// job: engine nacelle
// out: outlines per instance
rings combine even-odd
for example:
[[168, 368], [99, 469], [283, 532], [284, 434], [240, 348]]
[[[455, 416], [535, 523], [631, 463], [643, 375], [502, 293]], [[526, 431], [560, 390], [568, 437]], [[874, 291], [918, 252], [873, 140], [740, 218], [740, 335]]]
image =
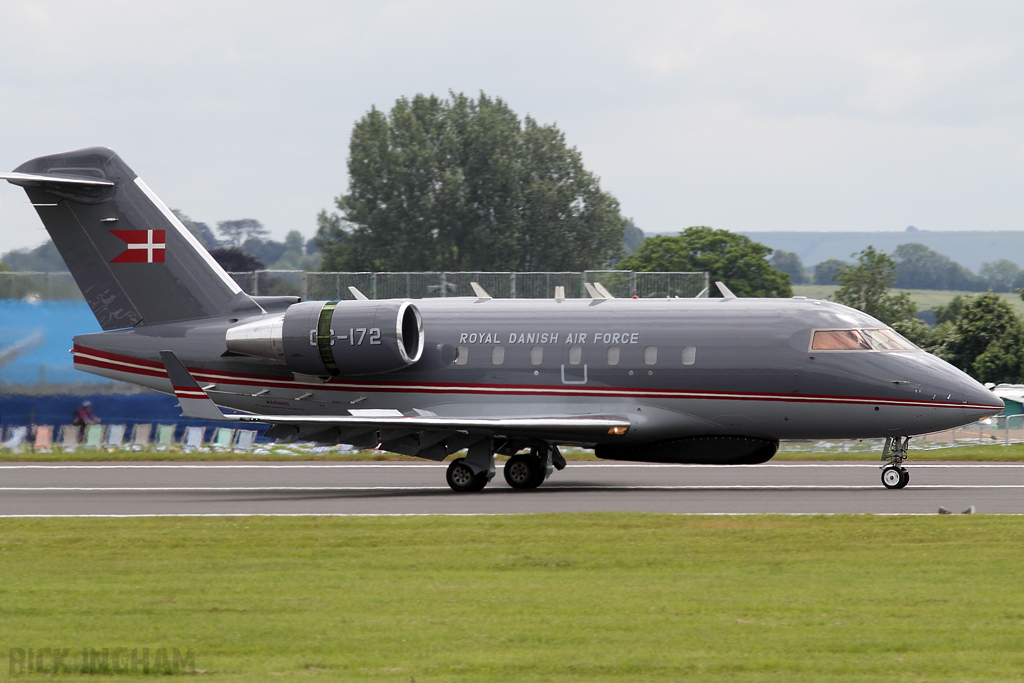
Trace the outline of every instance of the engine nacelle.
[[420, 359], [424, 346], [422, 319], [416, 307], [409, 302], [393, 300], [318, 301], [293, 304], [284, 313], [234, 327], [226, 332], [226, 344], [229, 351], [284, 362], [292, 372], [323, 377], [367, 375], [389, 372], [409, 366]]

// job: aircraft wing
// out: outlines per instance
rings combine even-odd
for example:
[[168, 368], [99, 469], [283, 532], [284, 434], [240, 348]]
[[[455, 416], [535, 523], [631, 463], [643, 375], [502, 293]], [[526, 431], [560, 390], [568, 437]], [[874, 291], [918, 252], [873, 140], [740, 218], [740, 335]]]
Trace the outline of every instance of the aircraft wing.
[[[304, 415], [224, 414], [171, 351], [162, 351], [160, 355], [179, 401], [183, 417], [244, 423], [271, 423], [268, 435], [280, 438], [292, 437], [313, 440], [327, 441], [333, 438], [358, 444], [360, 436], [371, 437], [375, 444], [383, 441], [386, 445], [401, 446], [401, 440], [428, 431], [432, 438], [467, 444], [483, 435], [516, 436], [526, 437], [538, 434], [555, 435], [564, 440], [586, 442], [626, 434], [631, 424], [627, 417], [612, 415], [577, 415], [498, 418], [484, 417], [479, 418], [392, 414], [388, 411], [368, 411], [355, 415]], [[425, 439], [419, 437], [415, 450], [420, 451]], [[407, 454], [427, 456], [422, 452]]]

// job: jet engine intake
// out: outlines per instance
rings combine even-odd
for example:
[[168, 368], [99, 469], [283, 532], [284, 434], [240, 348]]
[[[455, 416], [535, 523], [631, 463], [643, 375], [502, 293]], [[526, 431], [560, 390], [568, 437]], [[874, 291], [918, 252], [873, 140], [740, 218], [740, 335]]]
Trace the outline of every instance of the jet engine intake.
[[410, 302], [392, 300], [366, 301], [316, 301], [293, 304], [282, 314], [264, 317], [257, 321], [241, 324], [229, 329], [225, 338], [227, 349], [232, 352], [284, 362], [292, 372], [323, 377], [368, 375], [390, 372], [412, 365], [422, 357], [424, 342], [421, 317], [416, 307]]

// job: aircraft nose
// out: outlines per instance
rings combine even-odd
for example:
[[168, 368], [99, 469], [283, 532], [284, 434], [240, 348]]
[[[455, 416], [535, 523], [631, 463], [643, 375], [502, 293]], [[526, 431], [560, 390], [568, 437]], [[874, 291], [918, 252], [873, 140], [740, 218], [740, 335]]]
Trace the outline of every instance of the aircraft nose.
[[974, 380], [963, 385], [963, 397], [965, 413], [976, 420], [1001, 412], [1004, 408], [1003, 400]]

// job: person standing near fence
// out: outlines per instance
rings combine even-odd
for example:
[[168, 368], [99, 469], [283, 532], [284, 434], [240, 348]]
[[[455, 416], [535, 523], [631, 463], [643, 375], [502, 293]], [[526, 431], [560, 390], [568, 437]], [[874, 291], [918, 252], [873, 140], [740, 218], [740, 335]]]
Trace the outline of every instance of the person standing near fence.
[[91, 401], [85, 399], [74, 415], [72, 424], [79, 427], [79, 441], [83, 440], [86, 427], [93, 424], [99, 423], [100, 419], [93, 413]]

